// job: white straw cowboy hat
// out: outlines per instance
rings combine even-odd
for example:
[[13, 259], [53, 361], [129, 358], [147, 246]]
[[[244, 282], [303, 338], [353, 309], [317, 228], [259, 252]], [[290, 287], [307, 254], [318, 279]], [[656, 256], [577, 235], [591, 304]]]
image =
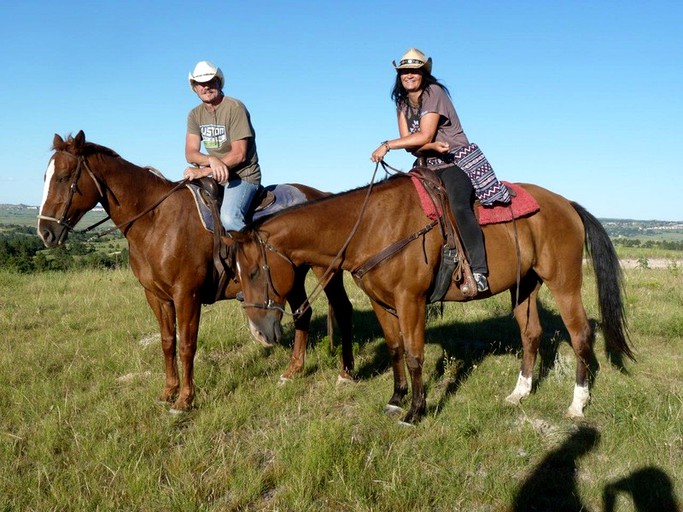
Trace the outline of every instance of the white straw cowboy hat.
[[427, 57], [423, 52], [415, 48], [410, 48], [403, 56], [397, 66], [395, 61], [391, 61], [396, 70], [403, 69], [415, 69], [424, 68], [425, 72], [431, 74], [432, 63], [432, 59]]
[[193, 82], [203, 83], [208, 82], [216, 77], [220, 80], [220, 88], [222, 89], [224, 85], [224, 76], [220, 68], [216, 67], [210, 61], [199, 61], [196, 65], [193, 71], [189, 73], [188, 78], [191, 88], [193, 88]]

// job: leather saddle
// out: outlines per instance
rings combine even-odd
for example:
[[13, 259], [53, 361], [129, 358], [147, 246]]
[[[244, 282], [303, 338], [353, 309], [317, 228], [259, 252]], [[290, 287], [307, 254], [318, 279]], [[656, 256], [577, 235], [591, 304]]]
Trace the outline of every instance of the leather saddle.
[[[219, 212], [224, 196], [224, 187], [218, 184], [215, 179], [209, 177], [205, 177], [194, 181], [201, 187], [202, 195], [208, 206], [210, 202], [214, 202]], [[274, 193], [270, 190], [260, 186], [254, 198], [250, 207], [251, 212], [259, 212], [271, 206], [276, 200]]]

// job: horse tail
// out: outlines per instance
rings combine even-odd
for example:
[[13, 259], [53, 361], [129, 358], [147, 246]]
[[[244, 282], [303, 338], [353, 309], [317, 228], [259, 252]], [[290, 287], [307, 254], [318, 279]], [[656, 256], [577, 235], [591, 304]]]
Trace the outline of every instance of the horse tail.
[[599, 304], [602, 321], [602, 329], [608, 346], [628, 356], [631, 360], [636, 361], [628, 342], [628, 332], [623, 299], [623, 272], [617, 254], [606, 231], [598, 219], [577, 203], [571, 202], [572, 206], [581, 218], [585, 231], [585, 243], [586, 249], [591, 258], [596, 277]]

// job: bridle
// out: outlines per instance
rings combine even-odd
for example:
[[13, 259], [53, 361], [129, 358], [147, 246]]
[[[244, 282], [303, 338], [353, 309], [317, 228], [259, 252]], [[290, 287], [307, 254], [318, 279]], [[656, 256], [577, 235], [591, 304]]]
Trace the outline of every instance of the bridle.
[[[73, 198], [77, 190], [77, 184], [83, 168], [85, 169], [97, 188], [100, 200], [105, 198], [104, 192], [100, 183], [88, 164], [85, 156], [79, 155], [77, 165], [69, 188], [69, 192], [60, 218], [40, 215], [38, 215], [38, 219], [56, 222], [58, 225], [63, 226], [69, 231], [75, 233], [86, 233], [97, 227], [110, 219], [109, 215], [103, 219], [82, 230], [77, 230], [66, 221]], [[186, 185], [189, 180], [185, 179], [179, 182], [169, 191], [141, 212], [125, 222], [116, 225], [94, 236], [93, 238], [98, 238], [103, 236], [116, 230], [121, 230], [156, 208], [160, 204], [172, 194]]]
[[253, 231], [253, 235], [257, 242], [261, 255], [263, 263], [261, 269], [264, 273], [266, 277], [264, 282], [265, 296], [263, 303], [258, 303], [242, 302], [242, 308], [252, 308], [275, 311], [279, 311], [283, 314], [292, 316], [296, 320], [303, 312], [298, 310], [292, 313], [287, 312], [285, 308], [285, 304], [278, 302], [270, 297], [270, 292], [271, 288], [275, 293], [275, 287], [273, 283], [267, 256], [267, 252], [272, 252], [289, 263], [296, 272], [296, 266], [291, 259], [281, 252], [276, 248], [261, 238], [257, 231]]
[[99, 194], [100, 199], [104, 197], [101, 185], [90, 168], [84, 156], [78, 156], [78, 162], [69, 187], [69, 192], [60, 217], [54, 217], [42, 215], [36, 216], [40, 220], [44, 220], [56, 222], [59, 225], [64, 227], [69, 231], [74, 233], [79, 232], [84, 233], [89, 231], [109, 220], [109, 216], [81, 231], [77, 231], [74, 226], [70, 225], [67, 221], [69, 210], [75, 194], [78, 188], [77, 186], [83, 168], [88, 174], [94, 182]]

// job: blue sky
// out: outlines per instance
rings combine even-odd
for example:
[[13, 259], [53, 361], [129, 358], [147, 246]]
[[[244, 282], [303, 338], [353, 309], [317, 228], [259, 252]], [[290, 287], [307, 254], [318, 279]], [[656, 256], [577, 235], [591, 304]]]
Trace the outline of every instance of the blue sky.
[[[198, 60], [211, 60], [226, 74], [225, 94], [241, 99], [249, 107], [256, 132], [264, 183], [299, 182], [336, 193], [369, 183], [375, 166], [368, 158], [380, 141], [397, 136], [394, 108], [389, 97], [395, 74], [390, 62], [415, 45], [433, 58], [433, 74], [448, 86], [467, 135], [484, 150], [501, 180], [537, 183], [583, 205], [600, 218], [683, 221], [683, 104], [683, 1], [570, 1], [552, 0], [478, 1], [272, 1], [197, 2], [120, 0], [99, 2], [30, 0], [4, 4], [0, 10], [0, 46], [3, 50], [0, 97], [0, 203], [40, 204], [43, 178], [54, 133], [65, 136], [83, 129], [88, 139], [111, 148], [135, 164], [155, 166], [171, 179], [180, 179], [184, 166], [184, 141], [187, 112], [199, 102], [187, 84], [187, 75]], [[412, 158], [403, 152], [391, 152], [386, 162], [408, 171]]]

